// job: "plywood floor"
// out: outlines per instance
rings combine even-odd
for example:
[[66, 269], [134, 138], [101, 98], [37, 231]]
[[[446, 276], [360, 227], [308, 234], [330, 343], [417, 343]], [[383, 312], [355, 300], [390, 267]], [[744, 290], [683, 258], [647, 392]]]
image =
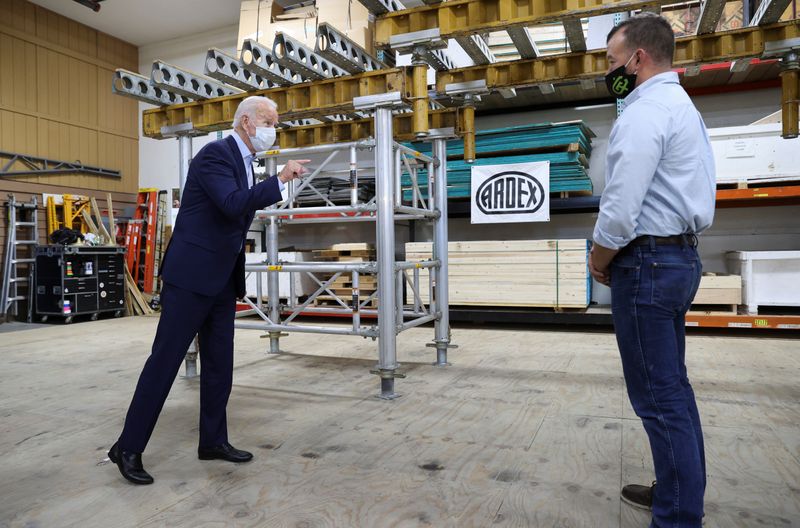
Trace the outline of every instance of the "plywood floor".
[[[141, 365], [149, 351], [157, 319], [140, 317], [3, 333], [0, 337], [0, 526], [38, 527], [350, 527], [647, 527], [648, 516], [619, 503], [618, 492], [624, 482], [648, 483], [653, 478], [645, 434], [627, 402], [613, 334], [455, 328], [451, 367], [439, 370], [429, 365], [434, 352], [423, 344], [432, 337], [432, 329], [415, 329], [401, 335], [398, 352], [409, 378], [397, 381], [402, 398], [389, 402], [375, 399], [378, 380], [368, 373], [376, 353], [374, 343], [359, 338], [295, 334], [283, 340], [284, 355], [268, 357], [258, 331], [237, 331], [235, 384], [228, 409], [230, 436], [234, 445], [255, 451], [255, 461], [244, 465], [196, 460], [198, 384], [178, 378], [143, 460], [157, 482], [144, 488], [127, 484], [104, 456], [117, 435]], [[800, 526], [800, 340], [695, 336], [689, 339], [690, 368], [705, 424], [709, 480], [706, 527]]]

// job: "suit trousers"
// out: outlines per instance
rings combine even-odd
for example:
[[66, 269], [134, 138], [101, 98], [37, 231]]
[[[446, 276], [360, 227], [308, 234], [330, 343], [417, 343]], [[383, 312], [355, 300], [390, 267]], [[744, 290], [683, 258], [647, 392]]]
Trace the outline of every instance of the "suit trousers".
[[119, 441], [120, 450], [142, 454], [148, 442], [181, 364], [195, 335], [199, 336], [199, 352], [201, 365], [200, 394], [199, 447], [209, 447], [228, 442], [226, 408], [232, 385], [234, 321], [235, 311], [235, 285], [232, 277], [217, 296], [205, 296], [165, 283], [161, 295], [162, 310], [151, 353], [145, 363], [130, 405]]

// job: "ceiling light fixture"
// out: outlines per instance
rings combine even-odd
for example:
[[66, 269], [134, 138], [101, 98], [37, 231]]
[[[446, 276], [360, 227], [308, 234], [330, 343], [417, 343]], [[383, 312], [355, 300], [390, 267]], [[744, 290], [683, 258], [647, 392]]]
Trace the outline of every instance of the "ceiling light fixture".
[[99, 12], [101, 8], [100, 2], [104, 0], [74, 0], [74, 1], [91, 9], [96, 12]]

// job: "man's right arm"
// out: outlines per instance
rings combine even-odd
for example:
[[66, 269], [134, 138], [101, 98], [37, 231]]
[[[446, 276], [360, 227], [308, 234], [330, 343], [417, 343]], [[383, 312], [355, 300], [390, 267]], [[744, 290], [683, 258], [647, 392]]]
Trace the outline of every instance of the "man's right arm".
[[600, 210], [593, 234], [594, 243], [611, 250], [619, 250], [633, 240], [644, 200], [651, 185], [658, 165], [664, 152], [670, 117], [667, 109], [657, 104], [643, 104], [643, 102], [628, 108], [618, 124], [608, 147], [606, 171], [606, 185], [601, 198]]
[[200, 164], [196, 169], [198, 173], [197, 181], [215, 206], [229, 218], [238, 218], [244, 215], [277, 202], [281, 197], [277, 176], [272, 177], [249, 188], [240, 188], [237, 178], [233, 159], [229, 157], [223, 149], [216, 150], [213, 144], [209, 144], [204, 150], [200, 157], [194, 161]]

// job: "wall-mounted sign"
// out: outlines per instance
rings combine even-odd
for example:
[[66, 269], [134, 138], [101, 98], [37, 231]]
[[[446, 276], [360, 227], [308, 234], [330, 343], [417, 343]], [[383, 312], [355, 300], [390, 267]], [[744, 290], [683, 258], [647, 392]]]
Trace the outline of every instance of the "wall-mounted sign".
[[471, 170], [471, 223], [502, 223], [525, 222], [541, 222], [550, 220], [549, 207], [549, 161], [516, 164], [473, 166]]

